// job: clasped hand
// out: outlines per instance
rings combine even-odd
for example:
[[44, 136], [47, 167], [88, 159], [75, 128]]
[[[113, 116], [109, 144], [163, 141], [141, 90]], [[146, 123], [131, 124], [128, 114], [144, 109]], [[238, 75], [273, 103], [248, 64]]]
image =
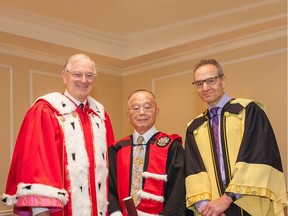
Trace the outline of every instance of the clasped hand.
[[233, 201], [232, 200], [232, 199], [225, 194], [224, 195], [219, 198], [220, 199], [213, 200], [207, 203], [201, 210], [201, 215], [204, 216], [225, 216], [225, 213], [224, 213], [229, 207]]

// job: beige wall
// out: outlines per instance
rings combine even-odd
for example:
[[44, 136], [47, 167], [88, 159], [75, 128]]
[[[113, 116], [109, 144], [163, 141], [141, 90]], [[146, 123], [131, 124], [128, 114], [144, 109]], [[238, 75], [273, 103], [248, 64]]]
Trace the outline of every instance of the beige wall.
[[[133, 132], [126, 115], [126, 105], [127, 97], [133, 90], [144, 88], [155, 92], [160, 109], [160, 113], [157, 123], [157, 129], [169, 133], [178, 133], [185, 139], [186, 123], [207, 107], [198, 97], [196, 91], [191, 84], [192, 80], [192, 67], [201, 57], [197, 57], [172, 65], [160, 67], [131, 75], [123, 76], [99, 73], [92, 95], [105, 106], [111, 118], [116, 138], [117, 139]], [[227, 78], [227, 92], [232, 97], [244, 97], [256, 99], [266, 104], [267, 112], [275, 131], [279, 144], [286, 177], [287, 177], [287, 64], [286, 37], [277, 39], [235, 49], [224, 50], [209, 56], [202, 56], [216, 58], [222, 65]], [[62, 65], [12, 56], [0, 54], [0, 72], [2, 79], [0, 95], [2, 99], [2, 104], [9, 103], [4, 106], [0, 106], [1, 119], [0, 130], [0, 161], [1, 165], [0, 180], [0, 191], [3, 192], [10, 160], [10, 156], [20, 125], [26, 112], [33, 101], [39, 96], [52, 91], [64, 91], [60, 75]], [[0, 212], [4, 214], [9, 209], [0, 204]]]
[[[203, 58], [216, 58], [223, 66], [223, 70], [227, 77], [226, 92], [232, 97], [238, 97], [251, 98], [263, 102], [266, 106], [267, 113], [275, 132], [279, 147], [282, 160], [283, 168], [287, 183], [287, 59], [286, 38], [279, 39], [265, 42], [237, 49], [219, 53], [209, 56], [203, 56]], [[159, 130], [170, 133], [179, 133], [185, 140], [186, 123], [205, 109], [206, 106], [199, 98], [196, 91], [191, 84], [193, 77], [192, 66], [200, 59], [198, 58], [182, 64], [165, 67], [155, 70], [129, 76], [123, 78], [123, 107], [127, 108], [126, 99], [130, 92], [139, 88], [145, 88], [155, 92], [160, 109], [160, 113], [156, 124]], [[124, 114], [123, 125], [123, 130], [124, 134], [128, 134], [133, 131], [126, 116]]]

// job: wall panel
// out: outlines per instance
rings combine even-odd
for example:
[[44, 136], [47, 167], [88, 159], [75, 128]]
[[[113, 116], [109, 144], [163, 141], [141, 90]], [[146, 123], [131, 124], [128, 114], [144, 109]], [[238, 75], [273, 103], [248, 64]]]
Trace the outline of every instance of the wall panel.
[[[1, 166], [0, 177], [0, 190], [2, 193], [5, 189], [5, 186], [12, 153], [13, 149], [13, 111], [12, 113], [13, 107], [13, 69], [12, 65], [6, 65], [0, 64], [0, 73], [1, 79], [6, 81], [2, 81], [0, 89], [1, 106], [0, 107], [0, 122], [1, 120], [0, 129], [0, 162]], [[0, 204], [0, 215], [3, 213], [10, 213], [9, 208]]]
[[41, 71], [37, 70], [32, 70], [31, 68], [30, 73], [30, 84], [31, 82], [30, 89], [30, 102], [31, 104], [39, 97], [52, 92], [62, 92], [64, 91], [64, 87], [62, 79], [60, 74], [61, 73], [57, 74], [50, 72]]

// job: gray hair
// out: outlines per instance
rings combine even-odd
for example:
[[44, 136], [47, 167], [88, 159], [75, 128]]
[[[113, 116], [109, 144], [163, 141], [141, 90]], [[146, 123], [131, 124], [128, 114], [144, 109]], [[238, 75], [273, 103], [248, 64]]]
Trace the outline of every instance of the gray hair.
[[202, 66], [210, 64], [215, 66], [217, 69], [219, 75], [220, 75], [224, 74], [221, 66], [215, 59], [204, 59], [200, 60], [196, 65], [195, 63], [193, 70], [195, 74], [195, 71]]
[[95, 62], [88, 56], [84, 54], [75, 54], [71, 56], [67, 59], [66, 65], [65, 63], [64, 67], [64, 71], [71, 71], [71, 67], [72, 63], [77, 62], [84, 59], [90, 60], [92, 64], [93, 68], [93, 73], [94, 71], [95, 75], [97, 75], [96, 66]]
[[146, 92], [150, 94], [151, 94], [155, 101], [156, 101], [156, 97], [155, 96], [151, 91], [144, 89], [138, 89], [134, 91], [128, 96], [128, 101], [130, 99], [132, 95], [138, 92]]

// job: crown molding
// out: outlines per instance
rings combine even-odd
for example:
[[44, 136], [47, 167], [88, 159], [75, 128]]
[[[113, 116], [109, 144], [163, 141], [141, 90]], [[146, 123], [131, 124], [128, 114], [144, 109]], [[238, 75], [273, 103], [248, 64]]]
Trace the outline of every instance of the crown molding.
[[125, 38], [119, 37], [103, 32], [98, 31], [94, 29], [88, 28], [60, 20], [54, 19], [31, 13], [0, 5], [0, 27], [1, 31], [21, 36], [54, 44], [84, 50], [90, 52], [97, 53], [106, 56], [122, 59], [123, 57], [121, 53], [125, 53], [128, 47], [128, 42]]
[[0, 53], [3, 54], [14, 56], [22, 58], [30, 59], [38, 61], [45, 62], [58, 65], [64, 65], [66, 61], [66, 58], [63, 56], [53, 54], [46, 52], [39, 51], [34, 49], [30, 49], [25, 47], [18, 46], [11, 44], [0, 42]]
[[[199, 58], [203, 56], [214, 55], [218, 53], [226, 52], [232, 50], [243, 47], [250, 46], [260, 43], [277, 39], [282, 38], [287, 36], [287, 30], [286, 26], [282, 26], [262, 32], [243, 37], [235, 38], [231, 40], [223, 41], [219, 43], [214, 43], [197, 49], [193, 49], [183, 53], [175, 52], [175, 54], [168, 57], [160, 58], [151, 61], [147, 61], [127, 67], [125, 67], [125, 60], [122, 67], [114, 67], [107, 65], [97, 64], [97, 70], [99, 73], [108, 74], [116, 76], [126, 76], [152, 70], [163, 67], [193, 60]], [[0, 53], [13, 56], [45, 62], [54, 64], [59, 65], [64, 65], [66, 61], [66, 57], [44, 52], [4, 43], [0, 42]], [[286, 46], [281, 52], [284, 50], [288, 50]]]
[[[207, 38], [229, 32], [236, 31], [243, 28], [251, 26], [259, 25], [279, 20], [287, 20], [287, 13], [278, 13], [273, 9], [283, 7], [283, 0], [270, 0], [252, 4], [244, 4], [243, 6], [228, 10], [199, 17], [181, 22], [171, 24], [155, 29], [150, 29], [146, 31], [139, 32], [136, 34], [129, 36], [130, 40], [130, 48], [126, 56], [127, 59], [151, 53], [153, 52], [182, 44], [188, 43], [192, 41], [196, 41], [203, 38]], [[260, 12], [262, 11], [267, 11], [264, 13]]]
[[[230, 40], [223, 41], [219, 43], [215, 43], [196, 49], [191, 50], [187, 52], [174, 54], [168, 57], [155, 60], [136, 65], [130, 67], [122, 68], [122, 75], [125, 76], [140, 73], [147, 71], [153, 70], [157, 68], [166, 67], [170, 65], [173, 65], [199, 58], [206, 56], [216, 55], [216, 54], [229, 51], [240, 48], [250, 46], [261, 43], [281, 38], [286, 38], [287, 34], [287, 26], [277, 27], [277, 28], [243, 37], [241, 37]], [[281, 51], [287, 50], [286, 44]]]
[[[270, 0], [252, 4], [246, 4], [240, 7], [233, 9], [203, 16], [181, 22], [171, 24], [155, 29], [151, 29], [126, 36], [112, 35], [106, 32], [102, 32], [71, 23], [7, 7], [0, 5], [0, 29], [5, 32], [42, 41], [85, 51], [122, 60], [126, 60], [158, 51], [164, 49], [197, 40], [203, 38], [243, 28], [243, 26], [250, 26], [275, 20], [288, 17], [286, 14], [279, 14], [268, 8], [277, 7], [282, 7], [283, 0]], [[226, 21], [230, 19], [233, 14], [233, 22], [230, 23]], [[257, 13], [260, 11], [267, 11], [264, 13]], [[253, 14], [253, 19], [248, 18]], [[220, 24], [225, 22], [225, 26]]]
[[[46, 52], [38, 51], [36, 50], [14, 45], [0, 42], [0, 53], [3, 54], [29, 59], [44, 62], [63, 66], [66, 62], [67, 61], [67, 57], [53, 54]], [[97, 64], [97, 71], [100, 73], [108, 74], [116, 76], [121, 76], [121, 70], [118, 68], [95, 63]]]

